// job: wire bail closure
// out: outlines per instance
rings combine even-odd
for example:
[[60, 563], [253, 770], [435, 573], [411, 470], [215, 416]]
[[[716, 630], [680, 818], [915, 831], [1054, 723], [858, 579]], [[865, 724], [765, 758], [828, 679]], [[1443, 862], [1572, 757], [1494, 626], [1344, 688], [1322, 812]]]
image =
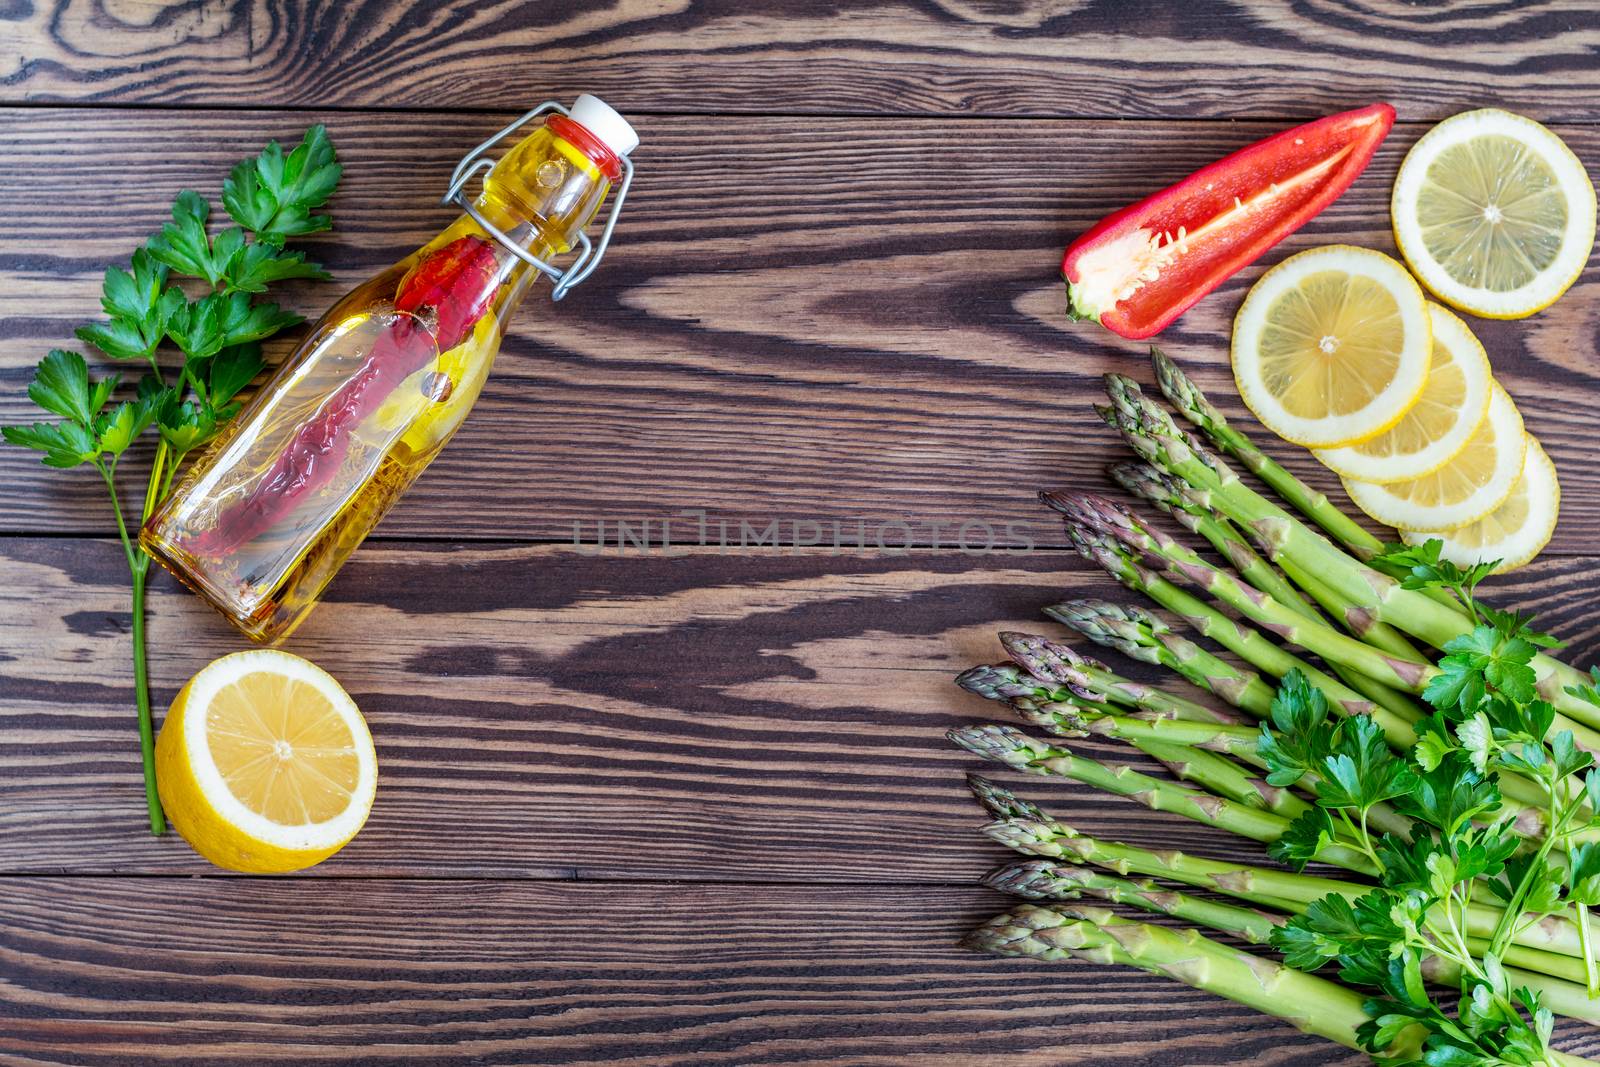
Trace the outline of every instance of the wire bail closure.
[[623, 172], [622, 181], [612, 191], [610, 209], [597, 243], [592, 243], [586, 232], [578, 232], [578, 254], [564, 269], [533, 255], [484, 218], [465, 194], [465, 186], [474, 175], [487, 173], [497, 162], [486, 155], [490, 150], [539, 116], [553, 112], [568, 116], [568, 108], [551, 99], [527, 112], [470, 151], [455, 167], [450, 185], [441, 200], [442, 205], [456, 205], [510, 252], [553, 281], [551, 300], [560, 301], [571, 288], [588, 278], [599, 265], [607, 248], [634, 175], [633, 162], [626, 156], [619, 156]]

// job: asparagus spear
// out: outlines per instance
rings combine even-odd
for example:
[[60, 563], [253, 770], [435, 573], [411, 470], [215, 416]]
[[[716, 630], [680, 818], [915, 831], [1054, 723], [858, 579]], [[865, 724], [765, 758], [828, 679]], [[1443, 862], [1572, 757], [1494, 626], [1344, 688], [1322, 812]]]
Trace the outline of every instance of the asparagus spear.
[[1150, 502], [1191, 531], [1205, 538], [1250, 585], [1309, 617], [1321, 618], [1305, 598], [1308, 593], [1320, 608], [1361, 640], [1389, 653], [1417, 660], [1423, 656], [1401, 632], [1352, 607], [1321, 583], [1284, 560], [1282, 573], [1252, 547], [1241, 531], [1227, 519], [1217, 514], [1200, 494], [1148, 464], [1125, 462], [1111, 467], [1111, 478], [1133, 495]]
[[[1086, 835], [1045, 815], [1035, 807], [1030, 814], [999, 818], [981, 829], [984, 834], [999, 843], [1028, 855], [1090, 864], [1125, 875], [1131, 873], [1211, 890], [1251, 902], [1280, 901], [1303, 907], [1334, 892], [1354, 902], [1372, 887], [1346, 880], [1197, 857], [1175, 850], [1152, 851], [1118, 842], [1102, 841]], [[1582, 960], [1585, 952], [1576, 925], [1562, 916], [1550, 916], [1514, 932], [1512, 944]], [[1499, 908], [1473, 903], [1466, 911], [1467, 935], [1482, 939], [1492, 938], [1503, 913]], [[1523, 957], [1521, 961], [1526, 966], [1537, 957]]]
[[[1264, 672], [1280, 677], [1298, 668], [1312, 684], [1324, 692], [1332, 708], [1346, 714], [1367, 714], [1380, 726], [1392, 747], [1408, 753], [1417, 740], [1413, 724], [1420, 716], [1420, 710], [1401, 715], [1373, 703], [1324, 672], [1268, 640], [1249, 627], [1230, 618], [1137, 563], [1119, 542], [1090, 530], [1069, 526], [1067, 533], [1080, 552], [1130, 588], [1142, 592]], [[1500, 783], [1505, 796], [1525, 807], [1518, 817], [1518, 831], [1535, 836], [1545, 817], [1541, 814], [1546, 797], [1539, 785], [1520, 776], [1506, 776]], [[1046, 613], [1070, 624], [1085, 610], [1062, 611], [1059, 607], [1045, 608]], [[1176, 669], [1196, 685], [1205, 686], [1204, 675], [1190, 675], [1181, 663]], [[1239, 704], [1244, 710], [1266, 717], [1250, 704]]]
[[[1206, 899], [1163, 887], [1151, 880], [1136, 882], [1083, 868], [1036, 861], [1004, 867], [990, 873], [983, 881], [993, 889], [1036, 900], [1076, 901], [1088, 896], [1189, 922], [1259, 945], [1267, 944], [1273, 930], [1284, 922], [1286, 916]], [[1600, 1003], [1589, 1000], [1581, 962], [1550, 953], [1512, 945], [1504, 961], [1511, 986], [1534, 988], [1548, 1008], [1564, 1016], [1600, 1025]], [[1462, 976], [1458, 965], [1433, 956], [1424, 962], [1423, 974], [1435, 983], [1459, 989]], [[1468, 948], [1479, 957], [1488, 949], [1487, 942], [1467, 938]], [[1298, 907], [1278, 901], [1276, 910], [1298, 912]], [[1519, 960], [1532, 965], [1532, 969], [1518, 966]]]
[[[1173, 743], [1150, 731], [1130, 735], [1126, 741], [1170, 769], [1179, 779], [1200, 783], [1207, 789], [1228, 799], [1273, 811], [1294, 818], [1309, 808], [1299, 797], [1250, 776], [1242, 768], [1215, 752]], [[1000, 639], [1017, 664], [1026, 668], [1035, 683], [1059, 682], [1077, 675], [1083, 660], [1069, 648], [1039, 636], [1005, 631]], [[1069, 690], [1047, 704], [1013, 696], [1006, 700], [1024, 718], [1062, 736], [1085, 736], [1084, 724], [1113, 710], [1107, 705], [1085, 700], [1076, 690]], [[1022, 682], [984, 687], [1011, 692], [1024, 688]], [[1217, 714], [1202, 708], [1198, 713], [1202, 720], [1217, 724]], [[981, 677], [1005, 676], [998, 668]]]
[[[1220, 752], [1257, 768], [1266, 767], [1258, 751], [1259, 731], [1243, 726], [1143, 719], [1113, 714], [1085, 713], [1056, 726], [1064, 736], [1102, 736], [1125, 741], [1146, 751], [1150, 741], [1205, 752]], [[1220, 786], [1231, 790], [1223, 794], [1232, 799], [1261, 806], [1292, 819], [1305, 809], [1295, 796], [1283, 797], [1284, 790], [1244, 774], [1235, 768], [1231, 775], [1224, 772], [1211, 777], [1179, 774], [1214, 790]], [[1386, 803], [1373, 806], [1368, 812], [1368, 824], [1379, 831], [1394, 833], [1409, 839], [1414, 831], [1413, 821]], [[1308, 772], [1298, 786], [1312, 792], [1321, 776]]]
[[[1230, 468], [1176, 428], [1168, 414], [1146, 398], [1136, 383], [1119, 375], [1107, 375], [1107, 388], [1114, 405], [1103, 412], [1140, 456], [1149, 463], [1190, 484], [1208, 490], [1217, 509], [1248, 531], [1272, 560], [1289, 559], [1306, 573], [1313, 574], [1354, 606], [1437, 648], [1474, 629], [1474, 620], [1463, 609], [1402, 585], [1350, 556], [1244, 484]], [[1542, 652], [1534, 660], [1541, 694], [1562, 712], [1590, 726], [1600, 726], [1600, 709], [1566, 692], [1566, 687], [1587, 684], [1588, 676]]]
[[[1345, 987], [1220, 944], [1191, 929], [1178, 931], [1125, 919], [1106, 909], [1023, 906], [984, 925], [970, 935], [965, 944], [980, 951], [1046, 960], [1077, 958], [1093, 962], [1122, 964], [1166, 976], [1290, 1022], [1304, 1032], [1327, 1038], [1351, 1048], [1358, 1048], [1356, 1029], [1367, 1022], [1363, 996]], [[1406, 1033], [1387, 1052], [1407, 1063], [1421, 1051], [1414, 1034]]]
[[[998, 868], [985, 876], [984, 884], [999, 891], [1033, 900], [1076, 901], [1087, 895], [1157, 914], [1163, 914], [1233, 935], [1255, 944], [1266, 944], [1273, 929], [1283, 924], [1286, 916], [1203, 898], [1163, 887], [1152, 880], [1134, 881], [1079, 866], [1064, 866], [1035, 861]], [[1294, 911], [1293, 906], [1286, 903], [1279, 911]]]
[[1152, 347], [1150, 353], [1160, 391], [1174, 407], [1217, 446], [1272, 488], [1279, 496], [1315, 522], [1363, 562], [1384, 551], [1383, 543], [1330, 502], [1326, 495], [1307, 484], [1263, 452], [1246, 436], [1233, 427], [1180, 368], [1158, 348]]
[[1170, 717], [1215, 722], [1234, 722], [1238, 720], [1219, 711], [1168, 693], [1158, 688], [1121, 677], [1099, 662], [1080, 655], [1070, 647], [1040, 636], [1003, 631], [999, 637], [1004, 648], [1015, 663], [1036, 679], [1059, 682], [1080, 696], [1104, 704], [1119, 704]]
[[[1275, 842], [1287, 831], [1292, 819], [1245, 803], [1142, 774], [1130, 767], [1108, 765], [1076, 754], [1060, 744], [1046, 745], [1013, 728], [996, 723], [952, 729], [947, 735], [951, 741], [977, 755], [1029, 773], [1063, 776], [1112, 794], [1129, 797], [1151, 809], [1168, 812], [1263, 843]], [[1324, 861], [1359, 873], [1376, 874], [1372, 860], [1357, 850], [1333, 844], [1318, 856]]]
[[1045, 614], [1102, 645], [1116, 649], [1133, 659], [1166, 667], [1195, 684], [1259, 718], [1269, 714], [1274, 690], [1252, 671], [1242, 671], [1174, 631], [1164, 620], [1137, 608], [1119, 606], [1106, 601], [1085, 599], [1065, 602], [1045, 608]]
[[1118, 503], [1094, 494], [1056, 491], [1040, 494], [1044, 502], [1074, 523], [1116, 538], [1133, 551], [1163, 562], [1171, 574], [1179, 575], [1222, 603], [1288, 641], [1326, 659], [1401, 690], [1419, 693], [1439, 670], [1423, 659], [1406, 659], [1386, 654], [1290, 607], [1204, 561], [1198, 554]]
[[[1260, 670], [1279, 678], [1296, 668], [1327, 695], [1331, 704], [1346, 714], [1369, 714], [1380, 724], [1393, 745], [1408, 746], [1415, 741], [1411, 724], [1421, 715], [1402, 716], [1384, 708], [1266, 638], [1252, 628], [1233, 619], [1140, 564], [1119, 541], [1093, 530], [1068, 524], [1067, 534], [1079, 552], [1131, 589], [1143, 593], [1196, 629], [1200, 634], [1218, 642]], [[1045, 611], [1067, 623], [1068, 617], [1055, 615], [1054, 607]], [[1194, 682], [1205, 684], [1186, 674]]]

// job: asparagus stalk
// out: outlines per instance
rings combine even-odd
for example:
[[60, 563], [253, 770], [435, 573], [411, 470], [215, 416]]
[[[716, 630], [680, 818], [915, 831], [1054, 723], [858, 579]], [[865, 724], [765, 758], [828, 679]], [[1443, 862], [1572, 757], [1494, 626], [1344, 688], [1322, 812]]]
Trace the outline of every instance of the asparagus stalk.
[[[1208, 859], [1165, 848], [1159, 853], [1114, 841], [1098, 841], [1046, 817], [1045, 821], [1019, 816], [992, 822], [981, 829], [987, 837], [1023, 854], [1092, 865], [1127, 875], [1131, 873], [1216, 891], [1248, 902], [1291, 902], [1298, 911], [1333, 892], [1353, 901], [1370, 892], [1372, 887], [1353, 881]], [[1512, 933], [1512, 944], [1579, 960], [1578, 969], [1585, 952], [1575, 923], [1553, 915]], [[1488, 941], [1501, 920], [1501, 908], [1476, 903], [1467, 909], [1467, 935]], [[1523, 966], [1535, 965], [1539, 958], [1521, 954], [1517, 961]], [[1574, 974], [1571, 964], [1538, 970]]]
[[1110, 468], [1112, 478], [1133, 495], [1150, 502], [1191, 531], [1205, 538], [1245, 580], [1257, 589], [1311, 618], [1320, 618], [1316, 609], [1306, 602], [1307, 593], [1332, 618], [1361, 640], [1391, 654], [1413, 659], [1424, 657], [1401, 632], [1352, 607], [1329, 588], [1285, 561], [1282, 572], [1262, 557], [1233, 523], [1215, 512], [1201, 494], [1145, 463], [1119, 463]]
[[1041, 499], [1074, 523], [1118, 539], [1132, 551], [1163, 562], [1171, 574], [1179, 575], [1226, 606], [1283, 638], [1333, 663], [1337, 663], [1397, 689], [1419, 693], [1439, 670], [1423, 659], [1404, 659], [1386, 654], [1288, 606], [1204, 561], [1197, 553], [1114, 501], [1088, 493], [1048, 492]]
[[[1081, 714], [1076, 721], [1077, 734], [1115, 738], [1144, 749], [1149, 742], [1158, 741], [1164, 745], [1225, 754], [1259, 769], [1266, 765], [1257, 751], [1260, 731], [1242, 726], [1142, 719], [1112, 714]], [[1238, 790], [1222, 794], [1245, 803], [1251, 803], [1292, 819], [1305, 811], [1305, 804], [1291, 793], [1286, 799], [1282, 794], [1287, 791], [1243, 774], [1235, 768], [1234, 772], [1245, 784], [1234, 784], [1235, 779], [1197, 775], [1187, 778], [1215, 791], [1219, 787]], [[1368, 824], [1379, 831], [1394, 833], [1409, 839], [1415, 830], [1412, 820], [1396, 811], [1388, 804], [1378, 804], [1368, 811]], [[1299, 785], [1313, 791], [1320, 776], [1308, 772]], [[1074, 736], [1069, 731], [1061, 736]]]
[[[1211, 792], [1228, 799], [1273, 811], [1292, 819], [1306, 811], [1310, 806], [1294, 794], [1254, 778], [1228, 759], [1213, 752], [1172, 743], [1149, 731], [1126, 738], [1129, 743], [1171, 770], [1181, 780], [1195, 782]], [[1072, 674], [1081, 660], [1071, 649], [1040, 636], [1004, 631], [999, 638], [1013, 660], [1037, 677], [1061, 677]], [[1078, 722], [1104, 713], [1106, 706], [1085, 701], [1077, 704], [1069, 701], [1050, 704], [1048, 713], [1040, 708], [1018, 709], [1025, 719], [1047, 718], [1046, 728], [1065, 736], [1071, 736], [1075, 715]], [[1205, 718], [1215, 725], [1215, 713]]]
[[[1115, 539], [1088, 528], [1069, 524], [1067, 532], [1078, 551], [1131, 589], [1142, 593], [1192, 626], [1198, 633], [1219, 643], [1255, 667], [1277, 678], [1296, 668], [1327, 695], [1331, 705], [1346, 714], [1370, 714], [1383, 729], [1393, 744], [1404, 747], [1414, 743], [1412, 724], [1420, 715], [1405, 717], [1380, 706], [1308, 662], [1267, 639], [1256, 630], [1229, 617], [1138, 562], [1127, 548]], [[1053, 607], [1045, 612], [1066, 622], [1069, 617], [1056, 615]], [[1244, 710], [1261, 715], [1248, 706], [1240, 705]]]
[[[1218, 753], [1168, 741], [1153, 731], [1134, 732], [1127, 738], [1127, 742], [1168, 768], [1180, 779], [1198, 783], [1211, 792], [1241, 803], [1295, 817], [1307, 809], [1304, 801], [1285, 790], [1266, 784]], [[1113, 711], [1110, 706], [1085, 699], [1068, 689], [1051, 694], [1058, 698], [1045, 702], [1011, 694], [1035, 692], [1048, 681], [1029, 674], [1026, 681], [1010, 680], [1020, 673], [1013, 665], [999, 665], [966, 672], [956, 680], [970, 689], [1010, 704], [1023, 719], [1060, 736], [1087, 736], [1087, 724]], [[1018, 661], [1036, 660], [1036, 673], [1042, 673], [1062, 652], [1071, 653], [1070, 649], [1031, 635], [1005, 633], [1001, 638]]]
[[[1068, 533], [1078, 550], [1130, 588], [1142, 592], [1249, 662], [1279, 678], [1296, 668], [1327, 697], [1330, 707], [1348, 715], [1369, 715], [1399, 752], [1409, 752], [1417, 740], [1413, 724], [1422, 714], [1413, 711], [1404, 717], [1372, 702], [1310, 664], [1218, 611], [1138, 564], [1113, 537], [1069, 525]], [[1542, 807], [1546, 798], [1540, 785], [1514, 775], [1501, 778], [1501, 791], [1524, 808], [1518, 816], [1518, 831], [1534, 835], [1544, 823]], [[1107, 613], [1117, 618], [1129, 610], [1099, 601], [1079, 600], [1045, 609], [1045, 613], [1094, 638], [1105, 628], [1094, 624], [1094, 615]], [[1172, 668], [1197, 686], [1207, 685], [1204, 673], [1191, 672], [1186, 662], [1179, 661]], [[1265, 710], [1259, 710], [1259, 700], [1235, 703], [1239, 708], [1265, 719], [1270, 711], [1270, 696]], [[1130, 641], [1135, 630], [1122, 628], [1122, 637]], [[1225, 690], [1217, 695], [1230, 699]]]
[[1233, 427], [1180, 368], [1158, 348], [1152, 347], [1150, 353], [1160, 391], [1180, 413], [1222, 450], [1259, 478], [1283, 499], [1309, 518], [1363, 562], [1384, 551], [1384, 544], [1333, 504], [1326, 495], [1310, 486], [1264, 453], [1245, 435]]
[[[1090, 896], [1157, 914], [1166, 915], [1234, 935], [1254, 944], [1267, 944], [1272, 930], [1283, 924], [1286, 916], [1203, 898], [1163, 887], [1152, 880], [1133, 881], [1080, 866], [1066, 866], [1035, 861], [998, 868], [985, 877], [983, 884], [1002, 892], [1032, 900], [1075, 901]], [[1286, 904], [1279, 911], [1294, 911], [1293, 907]]]
[[[980, 756], [1028, 773], [1063, 776], [1115, 795], [1129, 797], [1151, 809], [1168, 812], [1263, 843], [1275, 842], [1286, 832], [1292, 820], [1268, 810], [1149, 776], [1126, 766], [1113, 766], [1079, 755], [1060, 745], [1045, 745], [1014, 728], [996, 723], [952, 729], [947, 735], [952, 742]], [[1335, 844], [1324, 850], [1319, 858], [1331, 864], [1371, 876], [1378, 872], [1371, 859], [1354, 848]]]
[[[1143, 460], [1192, 485], [1208, 490], [1217, 509], [1248, 531], [1273, 561], [1287, 558], [1360, 609], [1437, 648], [1474, 629], [1474, 620], [1461, 607], [1440, 601], [1422, 591], [1404, 589], [1400, 583], [1355, 559], [1244, 484], [1226, 464], [1176, 428], [1169, 415], [1144, 396], [1137, 384], [1122, 376], [1107, 375], [1107, 388], [1114, 405], [1104, 412]], [[1588, 676], [1542, 652], [1534, 660], [1541, 694], [1562, 712], [1592, 727], [1600, 726], [1600, 710], [1566, 692], [1566, 687], [1587, 684]]]
[[1102, 704], [1116, 704], [1151, 712], [1166, 717], [1215, 722], [1238, 722], [1235, 718], [1209, 707], [1171, 694], [1157, 687], [1139, 683], [1116, 674], [1103, 664], [1079, 654], [1070, 647], [1037, 635], [1003, 632], [998, 636], [1011, 659], [1034, 678], [1067, 686], [1077, 695]]
[[[1268, 944], [1272, 931], [1286, 920], [1284, 916], [1250, 908], [1218, 902], [1163, 887], [1151, 880], [1136, 882], [1075, 866], [1064, 866], [1038, 861], [1004, 867], [990, 873], [983, 881], [993, 889], [1035, 900], [1076, 901], [1088, 896], [1197, 924], [1261, 946]], [[1504, 961], [1511, 986], [1533, 988], [1552, 1012], [1600, 1025], [1600, 1004], [1588, 999], [1582, 963], [1569, 958], [1512, 945]], [[1434, 956], [1423, 963], [1424, 976], [1442, 985], [1459, 988], [1462, 976], [1459, 966]], [[1479, 957], [1488, 949], [1487, 942], [1468, 938], [1466, 947]], [[1277, 902], [1272, 906], [1295, 913], [1303, 909]], [[1516, 966], [1519, 960], [1533, 965], [1533, 969]]]
[[[1304, 1032], [1327, 1038], [1350, 1048], [1359, 1048], [1355, 1031], [1367, 1021], [1363, 995], [1332, 982], [1212, 941], [1193, 930], [1177, 930], [1128, 920], [1104, 908], [1023, 906], [984, 925], [970, 935], [965, 944], [980, 951], [1045, 960], [1075, 958], [1093, 962], [1122, 964], [1165, 976], [1288, 1021]], [[1417, 1036], [1407, 1031], [1386, 1052], [1407, 1063], [1421, 1054]]]
[[1111, 647], [1133, 659], [1166, 667], [1192, 683], [1259, 718], [1269, 714], [1274, 690], [1253, 672], [1241, 670], [1184, 637], [1159, 617], [1131, 606], [1122, 607], [1103, 600], [1081, 599], [1046, 607], [1045, 614], [1105, 647]]
[[[1306, 804], [1291, 793], [1253, 777], [1222, 756], [1228, 756], [1257, 768], [1266, 766], [1258, 753], [1259, 730], [1244, 725], [1217, 722], [1211, 710], [1195, 705], [1196, 713], [1185, 715], [1156, 714], [1145, 718], [1124, 716], [1107, 704], [1086, 700], [1074, 692], [1044, 689], [1044, 680], [1011, 664], [973, 668], [957, 677], [958, 684], [988, 698], [1008, 703], [1024, 720], [1060, 737], [1102, 736], [1125, 741], [1170, 768], [1180, 779], [1196, 782], [1213, 793], [1293, 818], [1304, 812]], [[1002, 639], [1019, 663], [1032, 658], [1038, 649], [1053, 650], [1034, 666], [1036, 671], [1047, 670], [1052, 656], [1063, 653], [1084, 661], [1070, 649], [1038, 636], [1003, 633]], [[1385, 804], [1369, 811], [1369, 823], [1377, 829], [1411, 837], [1412, 822]], [[1315, 788], [1316, 775], [1308, 775], [1301, 784], [1307, 790]], [[1042, 693], [1054, 699], [1039, 700], [1032, 697]]]
[[[1259, 902], [1263, 897], [1303, 907], [1334, 892], [1353, 901], [1371, 890], [1369, 886], [1351, 881], [1197, 857], [1174, 850], [1155, 852], [1122, 843], [1096, 840], [1033, 809], [1033, 814], [1001, 818], [981, 828], [992, 840], [1028, 855], [1088, 864], [1126, 875], [1131, 873], [1216, 891], [1244, 900]], [[1583, 960], [1585, 952], [1576, 925], [1562, 916], [1549, 916], [1512, 934], [1513, 944]], [[1492, 938], [1502, 915], [1502, 909], [1475, 903], [1466, 910], [1466, 934], [1486, 940]]]
[[[1049, 505], [1065, 514], [1070, 522], [1118, 540], [1129, 549], [1166, 562], [1170, 572], [1186, 579], [1242, 615], [1300, 647], [1382, 683], [1384, 690], [1362, 689], [1391, 711], [1395, 710], [1385, 695], [1392, 688], [1421, 693], [1440, 670], [1429, 662], [1409, 660], [1383, 653], [1319, 622], [1305, 618], [1201, 559], [1192, 550], [1148, 525], [1131, 512], [1112, 501], [1089, 494], [1051, 492], [1042, 495]], [[1600, 731], [1558, 713], [1554, 728], [1570, 730], [1579, 746], [1600, 753]], [[1568, 696], [1566, 702], [1600, 712], [1580, 699]]]

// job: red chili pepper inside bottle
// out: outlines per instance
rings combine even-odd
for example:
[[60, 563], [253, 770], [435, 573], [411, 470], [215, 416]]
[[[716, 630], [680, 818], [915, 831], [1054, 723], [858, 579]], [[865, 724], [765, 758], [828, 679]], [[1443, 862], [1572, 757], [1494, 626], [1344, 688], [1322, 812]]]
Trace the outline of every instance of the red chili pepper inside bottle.
[[593, 96], [582, 96], [567, 115], [553, 114], [494, 165], [465, 215], [417, 252], [353, 290], [328, 311], [144, 526], [140, 544], [254, 640], [280, 641], [305, 617], [337, 570], [460, 426], [482, 388], [510, 315], [541, 272], [529, 259], [545, 262], [587, 240], [580, 237], [624, 172], [638, 139], [624, 119]]

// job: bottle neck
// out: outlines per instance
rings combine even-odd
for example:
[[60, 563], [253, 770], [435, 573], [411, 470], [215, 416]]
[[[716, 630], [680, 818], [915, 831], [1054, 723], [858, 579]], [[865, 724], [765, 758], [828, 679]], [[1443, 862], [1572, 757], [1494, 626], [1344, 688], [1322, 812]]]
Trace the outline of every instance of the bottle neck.
[[506, 234], [528, 223], [540, 232], [535, 237], [519, 243], [544, 259], [567, 252], [598, 212], [613, 182], [612, 174], [620, 174], [620, 160], [577, 124], [558, 115], [513, 147], [489, 172], [474, 208]]
[[568, 250], [597, 213], [612, 185], [604, 169], [572, 139], [559, 135], [553, 121], [518, 143], [487, 175], [482, 192], [473, 205], [474, 213], [500, 233], [498, 237], [470, 214], [462, 216], [421, 251], [402, 282], [395, 306], [403, 310], [428, 307], [437, 320], [440, 351], [460, 344], [488, 313], [502, 326], [542, 273], [511, 249], [511, 245], [547, 263]]

